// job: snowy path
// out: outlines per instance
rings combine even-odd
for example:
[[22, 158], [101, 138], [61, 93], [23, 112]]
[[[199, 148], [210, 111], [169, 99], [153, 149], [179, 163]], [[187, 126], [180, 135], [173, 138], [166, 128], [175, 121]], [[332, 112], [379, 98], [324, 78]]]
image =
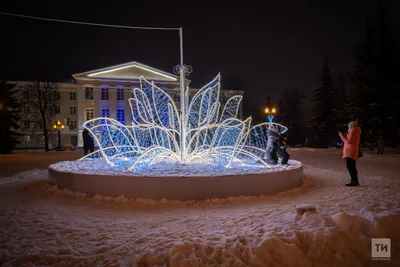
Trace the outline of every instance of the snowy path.
[[62, 152], [50, 151], [52, 152], [35, 151], [24, 153], [22, 151], [17, 153], [9, 155], [0, 155], [0, 178], [12, 175], [16, 173], [33, 169], [46, 169], [50, 164], [55, 163], [60, 161], [71, 160], [75, 160], [82, 156], [82, 151], [66, 152]]
[[[230, 199], [215, 199], [206, 201], [182, 202], [118, 199], [91, 197], [59, 190], [46, 184], [47, 170], [36, 170], [14, 174], [13, 176], [0, 178], [0, 262], [6, 266], [76, 266], [157, 266], [224, 266], [400, 266], [400, 232], [396, 229], [400, 224], [400, 190], [399, 159], [388, 157], [378, 158], [366, 155], [358, 162], [362, 186], [358, 188], [347, 188], [342, 185], [349, 180], [339, 156], [340, 151], [333, 150], [321, 151], [293, 150], [293, 158], [305, 162], [305, 186], [291, 191], [268, 197], [245, 197]], [[369, 241], [371, 237], [392, 237], [392, 261], [371, 261]], [[307, 213], [302, 216], [297, 216], [294, 206], [303, 203], [316, 204], [317, 213]], [[40, 154], [42, 163], [53, 162], [54, 158]], [[10, 159], [10, 166], [18, 165]], [[0, 167], [5, 163], [0, 158]], [[74, 154], [68, 154], [72, 159]]]

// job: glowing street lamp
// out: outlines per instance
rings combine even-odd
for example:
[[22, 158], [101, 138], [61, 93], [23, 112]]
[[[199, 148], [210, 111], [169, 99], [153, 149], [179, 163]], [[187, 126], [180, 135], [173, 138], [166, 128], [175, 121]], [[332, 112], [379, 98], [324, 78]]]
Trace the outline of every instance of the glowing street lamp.
[[58, 120], [53, 126], [53, 129], [57, 130], [58, 134], [58, 149], [61, 149], [61, 131], [64, 130], [65, 126], [61, 123], [62, 122]]
[[277, 111], [275, 107], [269, 108], [270, 107], [266, 107], [264, 111], [267, 116], [269, 122], [272, 123], [275, 115]]

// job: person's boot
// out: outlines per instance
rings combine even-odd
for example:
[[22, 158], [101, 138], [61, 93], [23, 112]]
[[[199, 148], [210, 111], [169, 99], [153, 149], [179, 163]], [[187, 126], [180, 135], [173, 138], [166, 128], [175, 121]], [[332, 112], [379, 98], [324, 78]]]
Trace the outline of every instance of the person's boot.
[[358, 180], [353, 180], [349, 183], [345, 185], [347, 186], [359, 186], [359, 184]]

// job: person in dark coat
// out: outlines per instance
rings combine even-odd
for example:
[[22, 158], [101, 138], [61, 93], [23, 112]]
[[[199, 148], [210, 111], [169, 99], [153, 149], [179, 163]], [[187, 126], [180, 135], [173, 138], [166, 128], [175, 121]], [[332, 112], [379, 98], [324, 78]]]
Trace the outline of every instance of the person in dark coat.
[[277, 145], [278, 149], [277, 150], [278, 154], [281, 159], [281, 164], [287, 164], [290, 157], [290, 156], [286, 150], [287, 148], [287, 138], [285, 134], [281, 134], [278, 139], [277, 141]]
[[271, 127], [267, 130], [267, 134], [268, 140], [266, 150], [266, 160], [268, 164], [270, 164], [274, 165], [278, 163], [278, 147], [279, 149], [277, 142], [279, 137], [279, 133], [277, 128], [273, 127]]
[[83, 139], [83, 143], [84, 143], [83, 147], [84, 151], [84, 155], [87, 155], [90, 150], [90, 153], [94, 152], [94, 142], [92, 138], [89, 133], [89, 131], [85, 128], [82, 133]]
[[385, 146], [384, 140], [382, 136], [379, 136], [376, 142], [377, 152], [376, 154], [379, 155], [383, 155], [384, 150]]

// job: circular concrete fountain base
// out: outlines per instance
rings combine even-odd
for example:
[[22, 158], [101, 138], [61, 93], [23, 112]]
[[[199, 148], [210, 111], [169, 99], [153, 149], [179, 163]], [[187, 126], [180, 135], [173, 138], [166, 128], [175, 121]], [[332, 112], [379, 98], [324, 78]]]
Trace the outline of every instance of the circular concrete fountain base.
[[76, 168], [72, 171], [65, 170], [65, 168], [61, 168], [59, 163], [53, 164], [49, 167], [49, 183], [57, 186], [62, 189], [68, 189], [72, 191], [90, 194], [117, 197], [123, 195], [130, 198], [164, 199], [177, 200], [196, 200], [212, 198], [222, 198], [242, 196], [250, 196], [269, 195], [288, 190], [301, 186], [303, 179], [303, 165], [298, 161], [290, 160], [290, 167], [282, 170], [277, 170], [265, 169], [265, 172], [234, 175], [227, 175], [201, 176], [201, 174], [187, 177], [183, 176], [179, 176], [155, 177], [131, 174], [116, 175], [107, 173], [103, 174], [82, 172], [76, 171]]

